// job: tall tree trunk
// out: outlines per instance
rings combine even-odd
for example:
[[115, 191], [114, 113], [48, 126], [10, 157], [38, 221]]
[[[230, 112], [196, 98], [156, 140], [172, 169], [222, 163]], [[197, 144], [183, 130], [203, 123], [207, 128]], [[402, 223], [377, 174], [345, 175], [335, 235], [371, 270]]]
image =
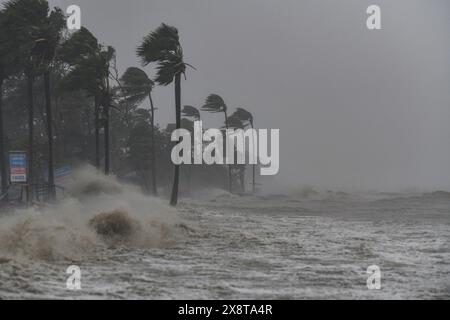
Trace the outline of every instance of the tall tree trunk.
[[96, 100], [94, 101], [95, 107], [95, 156], [95, 165], [97, 169], [100, 169], [100, 132], [99, 134], [100, 128], [100, 113], [99, 98], [97, 94], [96, 94], [94, 99]]
[[154, 129], [154, 123], [155, 125], [154, 119], [154, 115], [155, 115], [153, 102], [152, 98], [151, 93], [149, 93], [149, 97], [151, 110], [151, 145], [152, 149], [151, 158], [152, 181], [152, 191], [154, 196], [157, 196], [156, 172], [156, 150], [155, 146]]
[[244, 193], [245, 193], [245, 165], [241, 165], [241, 167], [239, 169], [239, 175], [241, 187], [241, 192]]
[[51, 104], [50, 79], [50, 72], [46, 71], [44, 74], [45, 102], [46, 115], [47, 123], [48, 147], [48, 180], [49, 196], [50, 200], [54, 200], [56, 197], [56, 193], [54, 179], [54, 168], [53, 145], [53, 127], [52, 122], [53, 124]]
[[255, 169], [256, 165], [254, 163], [252, 166], [252, 192], [254, 193], [256, 192], [255, 179]]
[[[252, 192], [254, 193], [256, 192], [255, 179], [255, 173], [256, 165], [254, 164], [252, 164]], [[253, 154], [254, 158], [256, 156], [257, 158], [257, 153], [255, 156], [255, 139], [254, 130], [253, 132], [253, 149], [252, 151], [254, 155]], [[253, 131], [254, 129], [253, 123], [252, 122], [251, 125]]]
[[34, 148], [33, 144], [34, 130], [34, 106], [33, 89], [34, 77], [31, 71], [27, 71], [27, 84], [28, 106], [28, 176], [27, 183], [28, 181], [27, 192], [27, 203], [31, 203], [33, 196], [33, 158]]
[[106, 105], [103, 106], [104, 116], [104, 144], [105, 162], [104, 167], [105, 175], [109, 175], [110, 173], [110, 114], [109, 99], [106, 99], [107, 101]]
[[[180, 129], [181, 127], [181, 73], [180, 75], [179, 73], [175, 75], [175, 98], [176, 118], [176, 129]], [[170, 204], [173, 206], [176, 206], [178, 201], [179, 175], [179, 171], [180, 167], [179, 165], [175, 165], [174, 174], [174, 178], [172, 191]]]
[[[228, 188], [230, 193], [232, 193], [232, 170], [231, 165], [228, 165]], [[225, 109], [224, 113], [225, 117], [225, 124], [227, 131], [229, 127], [228, 124], [228, 119], [227, 112]], [[225, 145], [227, 145], [227, 141], [225, 138]], [[226, 139], [226, 135], [225, 133], [225, 137]], [[228, 157], [228, 155], [225, 156]]]
[[[104, 112], [104, 141], [105, 147], [104, 151], [105, 155], [105, 175], [109, 175], [110, 173], [110, 107], [111, 103], [110, 90], [109, 75], [106, 79], [106, 94], [103, 98], [102, 100], [104, 105], [103, 104]], [[108, 71], [109, 69], [109, 64], [108, 66]]]
[[[3, 95], [3, 85], [4, 79], [0, 77], [0, 159], [1, 181], [1, 194], [4, 195], [7, 191], [8, 186], [7, 169], [5, 150], [5, 135], [3, 121], [3, 107], [2, 103]], [[7, 195], [3, 198], [3, 200], [7, 200]]]

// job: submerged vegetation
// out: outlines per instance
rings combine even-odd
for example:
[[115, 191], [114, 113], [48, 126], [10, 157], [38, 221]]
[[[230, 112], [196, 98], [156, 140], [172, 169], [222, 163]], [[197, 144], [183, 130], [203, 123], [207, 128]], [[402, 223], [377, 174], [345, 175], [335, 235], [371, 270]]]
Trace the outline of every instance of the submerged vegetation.
[[[66, 165], [75, 165], [88, 162], [94, 165], [106, 175], [113, 174], [120, 178], [139, 184], [145, 192], [155, 196], [161, 193], [170, 196], [170, 204], [177, 205], [179, 194], [188, 194], [192, 188], [225, 188], [232, 192], [245, 192], [246, 166], [185, 166], [173, 165], [170, 159], [170, 150], [173, 144], [170, 139], [171, 131], [180, 128], [192, 128], [193, 121], [201, 118], [200, 110], [224, 114], [224, 128], [244, 128], [254, 126], [252, 114], [240, 107], [232, 115], [220, 95], [213, 94], [207, 97], [204, 105], [200, 108], [182, 104], [182, 82], [188, 69], [197, 70], [185, 61], [179, 32], [176, 28], [163, 23], [153, 31], [149, 32], [136, 47], [136, 56], [143, 69], [131, 65], [122, 73], [117, 69], [115, 48], [101, 43], [94, 34], [84, 27], [72, 33], [66, 30], [66, 18], [60, 8], [50, 8], [46, 0], [9, 0], [0, 9], [0, 162], [2, 199], [8, 199], [8, 150], [23, 150], [28, 152], [28, 177], [27, 200], [33, 202], [35, 185], [47, 185], [50, 199], [56, 197], [54, 169]], [[153, 99], [152, 93], [161, 86], [173, 85], [174, 89], [175, 120], [165, 128], [161, 128], [157, 121], [157, 109], [173, 107], [162, 105]], [[256, 192], [255, 171], [253, 167], [252, 190]]]

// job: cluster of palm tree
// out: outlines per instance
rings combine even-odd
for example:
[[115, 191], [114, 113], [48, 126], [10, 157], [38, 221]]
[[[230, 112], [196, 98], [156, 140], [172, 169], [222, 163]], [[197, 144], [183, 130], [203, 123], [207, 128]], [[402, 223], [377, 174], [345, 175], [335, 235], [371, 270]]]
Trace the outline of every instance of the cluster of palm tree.
[[[204, 105], [200, 108], [203, 111], [214, 113], [223, 113], [224, 119], [224, 129], [245, 129], [248, 127], [254, 128], [254, 121], [253, 116], [250, 112], [243, 108], [237, 108], [236, 111], [229, 116], [228, 113], [228, 108], [223, 98], [217, 94], [210, 94], [206, 99]], [[232, 193], [233, 177], [233, 167], [237, 167], [237, 171], [239, 172], [241, 184], [241, 190], [245, 193], [245, 181], [244, 183], [245, 166], [239, 165], [228, 165], [228, 189], [230, 193]], [[182, 113], [185, 117], [194, 119], [195, 120], [200, 120], [200, 110], [196, 108], [192, 106], [187, 105], [183, 107]], [[254, 163], [252, 166], [252, 189], [254, 193], [256, 191], [255, 170]]]
[[[27, 197], [30, 202], [33, 197], [36, 137], [35, 126], [39, 118], [45, 125], [47, 141], [46, 153], [47, 180], [50, 198], [55, 198], [54, 155], [54, 141], [60, 139], [63, 147], [62, 127], [71, 127], [67, 121], [54, 121], [54, 117], [63, 118], [59, 105], [61, 95], [67, 105], [75, 99], [90, 105], [71, 112], [73, 118], [75, 112], [92, 112], [95, 146], [94, 164], [101, 169], [102, 150], [104, 161], [103, 166], [106, 176], [111, 173], [111, 152], [131, 153], [142, 149], [141, 144], [132, 143], [126, 148], [127, 140], [131, 143], [131, 137], [140, 135], [148, 130], [150, 135], [151, 193], [157, 196], [157, 149], [166, 150], [167, 135], [157, 128], [155, 121], [155, 107], [152, 96], [155, 85], [164, 86], [174, 84], [175, 108], [175, 129], [183, 128], [182, 116], [200, 121], [200, 109], [187, 105], [182, 108], [181, 97], [181, 84], [188, 67], [194, 68], [184, 61], [183, 51], [177, 29], [164, 23], [144, 37], [135, 51], [143, 67], [154, 66], [156, 76], [152, 79], [142, 68], [130, 67], [120, 77], [116, 65], [116, 54], [114, 48], [101, 44], [89, 30], [83, 27], [74, 33], [66, 30], [65, 16], [60, 8], [50, 9], [46, 0], [8, 0], [0, 10], [0, 151], [1, 195], [5, 194], [8, 187], [6, 149], [7, 135], [3, 108], [4, 92], [8, 92], [8, 99], [13, 99], [17, 96], [25, 96], [28, 118], [27, 122], [28, 180]], [[253, 116], [240, 107], [230, 116], [227, 106], [219, 95], [213, 94], [208, 96], [201, 110], [216, 113], [224, 113], [225, 129], [253, 127]], [[171, 205], [177, 205], [179, 191], [180, 167], [175, 164], [172, 183], [170, 201]], [[88, 137], [79, 144], [82, 150], [89, 145], [91, 130], [91, 115], [87, 114], [81, 123], [88, 128]], [[44, 102], [40, 119], [35, 113], [36, 105], [40, 106], [41, 89]], [[111, 150], [111, 139], [122, 140], [120, 150]], [[232, 192], [232, 166], [228, 167], [228, 189]], [[138, 108], [148, 99], [149, 110]], [[73, 128], [66, 135], [66, 141], [74, 133]], [[253, 171], [253, 189], [255, 189], [255, 180]], [[19, 120], [13, 116], [10, 122]], [[128, 133], [121, 134], [122, 129]]]
[[[48, 160], [48, 171], [49, 193], [51, 198], [55, 196], [53, 169], [53, 141], [50, 88], [51, 82], [50, 71], [55, 63], [55, 55], [65, 27], [65, 18], [61, 10], [57, 8], [50, 10], [46, 0], [11, 0], [5, 4], [0, 13], [0, 37], [1, 41], [0, 62], [0, 92], [3, 91], [2, 85], [8, 78], [22, 74], [26, 79], [27, 84], [28, 124], [28, 158], [29, 162], [28, 177], [30, 182], [27, 191], [28, 199], [31, 200], [32, 194], [31, 184], [33, 180], [34, 101], [33, 87], [36, 80], [41, 80], [44, 84], [49, 159]], [[6, 158], [4, 145], [5, 135], [1, 104], [2, 97], [0, 94], [0, 149], [2, 176], [2, 195], [6, 190]]]

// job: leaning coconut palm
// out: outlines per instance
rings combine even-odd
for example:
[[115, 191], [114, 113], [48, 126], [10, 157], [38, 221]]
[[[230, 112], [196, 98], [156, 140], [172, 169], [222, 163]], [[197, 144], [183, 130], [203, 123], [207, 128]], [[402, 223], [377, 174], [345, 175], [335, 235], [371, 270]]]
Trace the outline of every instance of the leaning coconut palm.
[[[207, 98], [204, 105], [203, 104], [202, 110], [213, 113], [223, 113], [225, 118], [225, 127], [228, 131], [229, 127], [227, 110], [227, 106], [224, 101], [219, 95], [215, 94], [210, 94]], [[232, 193], [232, 178], [231, 167], [229, 164], [228, 169], [228, 188], [230, 193]]]
[[4, 12], [9, 18], [9, 29], [12, 30], [12, 34], [19, 45], [18, 58], [23, 69], [27, 80], [28, 116], [28, 178], [27, 201], [31, 202], [33, 195], [32, 185], [34, 181], [34, 160], [33, 162], [34, 153], [34, 92], [33, 88], [36, 77], [43, 62], [42, 47], [43, 37], [43, 31], [47, 29], [49, 18], [50, 10], [46, 0], [10, 0], [4, 4]]
[[[157, 74], [155, 80], [159, 85], [166, 86], [174, 82], [175, 90], [176, 129], [181, 128], [181, 76], [185, 74], [186, 68], [188, 64], [184, 62], [182, 46], [180, 44], [178, 31], [175, 27], [167, 25], [163, 23], [156, 30], [145, 36], [141, 44], [137, 49], [137, 55], [141, 60], [143, 67], [154, 62], [157, 66]], [[179, 166], [175, 164], [173, 187], [170, 202], [172, 206], [176, 206], [178, 199], [179, 173]]]
[[134, 106], [141, 104], [147, 97], [149, 99], [150, 107], [151, 135], [151, 150], [152, 148], [151, 157], [152, 183], [152, 191], [154, 196], [157, 195], [156, 172], [156, 158], [155, 154], [156, 150], [155, 145], [155, 121], [154, 123], [155, 115], [155, 110], [151, 93], [154, 87], [154, 83], [143, 70], [135, 67], [129, 67], [120, 79], [122, 93], [126, 102]]
[[[254, 120], [253, 116], [250, 112], [243, 108], [237, 108], [237, 110], [233, 113], [231, 117], [239, 119], [242, 123], [244, 127], [250, 126], [253, 130], [254, 128]], [[256, 184], [255, 177], [256, 165], [252, 163], [252, 190], [254, 194], [256, 191]], [[255, 157], [257, 155], [256, 151], [255, 151], [257, 147], [255, 143], [253, 144], [253, 148], [252, 152]], [[255, 141], [255, 137], [253, 137], [254, 143]]]

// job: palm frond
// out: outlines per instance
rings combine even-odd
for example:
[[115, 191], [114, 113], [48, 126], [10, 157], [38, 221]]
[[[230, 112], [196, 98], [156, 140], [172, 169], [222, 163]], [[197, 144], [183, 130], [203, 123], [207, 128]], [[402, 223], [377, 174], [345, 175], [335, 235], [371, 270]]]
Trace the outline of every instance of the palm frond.
[[93, 55], [95, 51], [99, 49], [99, 44], [97, 39], [89, 30], [82, 26], [81, 29], [72, 34], [70, 38], [65, 41], [61, 46], [59, 50], [59, 57], [65, 62], [71, 64], [75, 63], [77, 59], [84, 59], [88, 55]]
[[133, 105], [139, 104], [146, 99], [152, 90], [154, 83], [147, 75], [143, 70], [135, 67], [129, 67], [123, 75], [120, 80], [121, 86], [120, 90], [124, 100], [129, 103]]
[[227, 121], [228, 125], [228, 128], [240, 129], [244, 129], [245, 127], [245, 125], [243, 121], [238, 117], [235, 114], [228, 117]]
[[152, 32], [148, 35], [144, 37], [143, 41], [138, 48], [136, 52], [141, 61], [144, 66], [150, 63], [165, 59], [166, 55], [176, 51], [180, 45], [179, 42], [178, 30], [176, 28], [163, 23], [156, 30]]
[[152, 62], [157, 64], [157, 72], [155, 80], [159, 85], [166, 86], [173, 82], [174, 78], [178, 74], [185, 74], [186, 65], [183, 60], [183, 51], [179, 41], [178, 31], [175, 27], [169, 26], [163, 23], [157, 29], [146, 36], [141, 44], [137, 49], [137, 55], [141, 60], [142, 65], [145, 66]]
[[224, 112], [228, 109], [224, 101], [219, 95], [215, 94], [210, 94], [206, 99], [205, 103], [202, 107], [201, 109], [205, 111], [215, 113]]
[[181, 111], [183, 116], [188, 117], [194, 118], [196, 120], [200, 120], [200, 113], [198, 109], [192, 106], [186, 105], [185, 105]]
[[237, 108], [237, 110], [229, 117], [234, 117], [238, 119], [246, 126], [246, 125], [250, 125], [253, 126], [253, 116], [250, 112], [243, 108]]

